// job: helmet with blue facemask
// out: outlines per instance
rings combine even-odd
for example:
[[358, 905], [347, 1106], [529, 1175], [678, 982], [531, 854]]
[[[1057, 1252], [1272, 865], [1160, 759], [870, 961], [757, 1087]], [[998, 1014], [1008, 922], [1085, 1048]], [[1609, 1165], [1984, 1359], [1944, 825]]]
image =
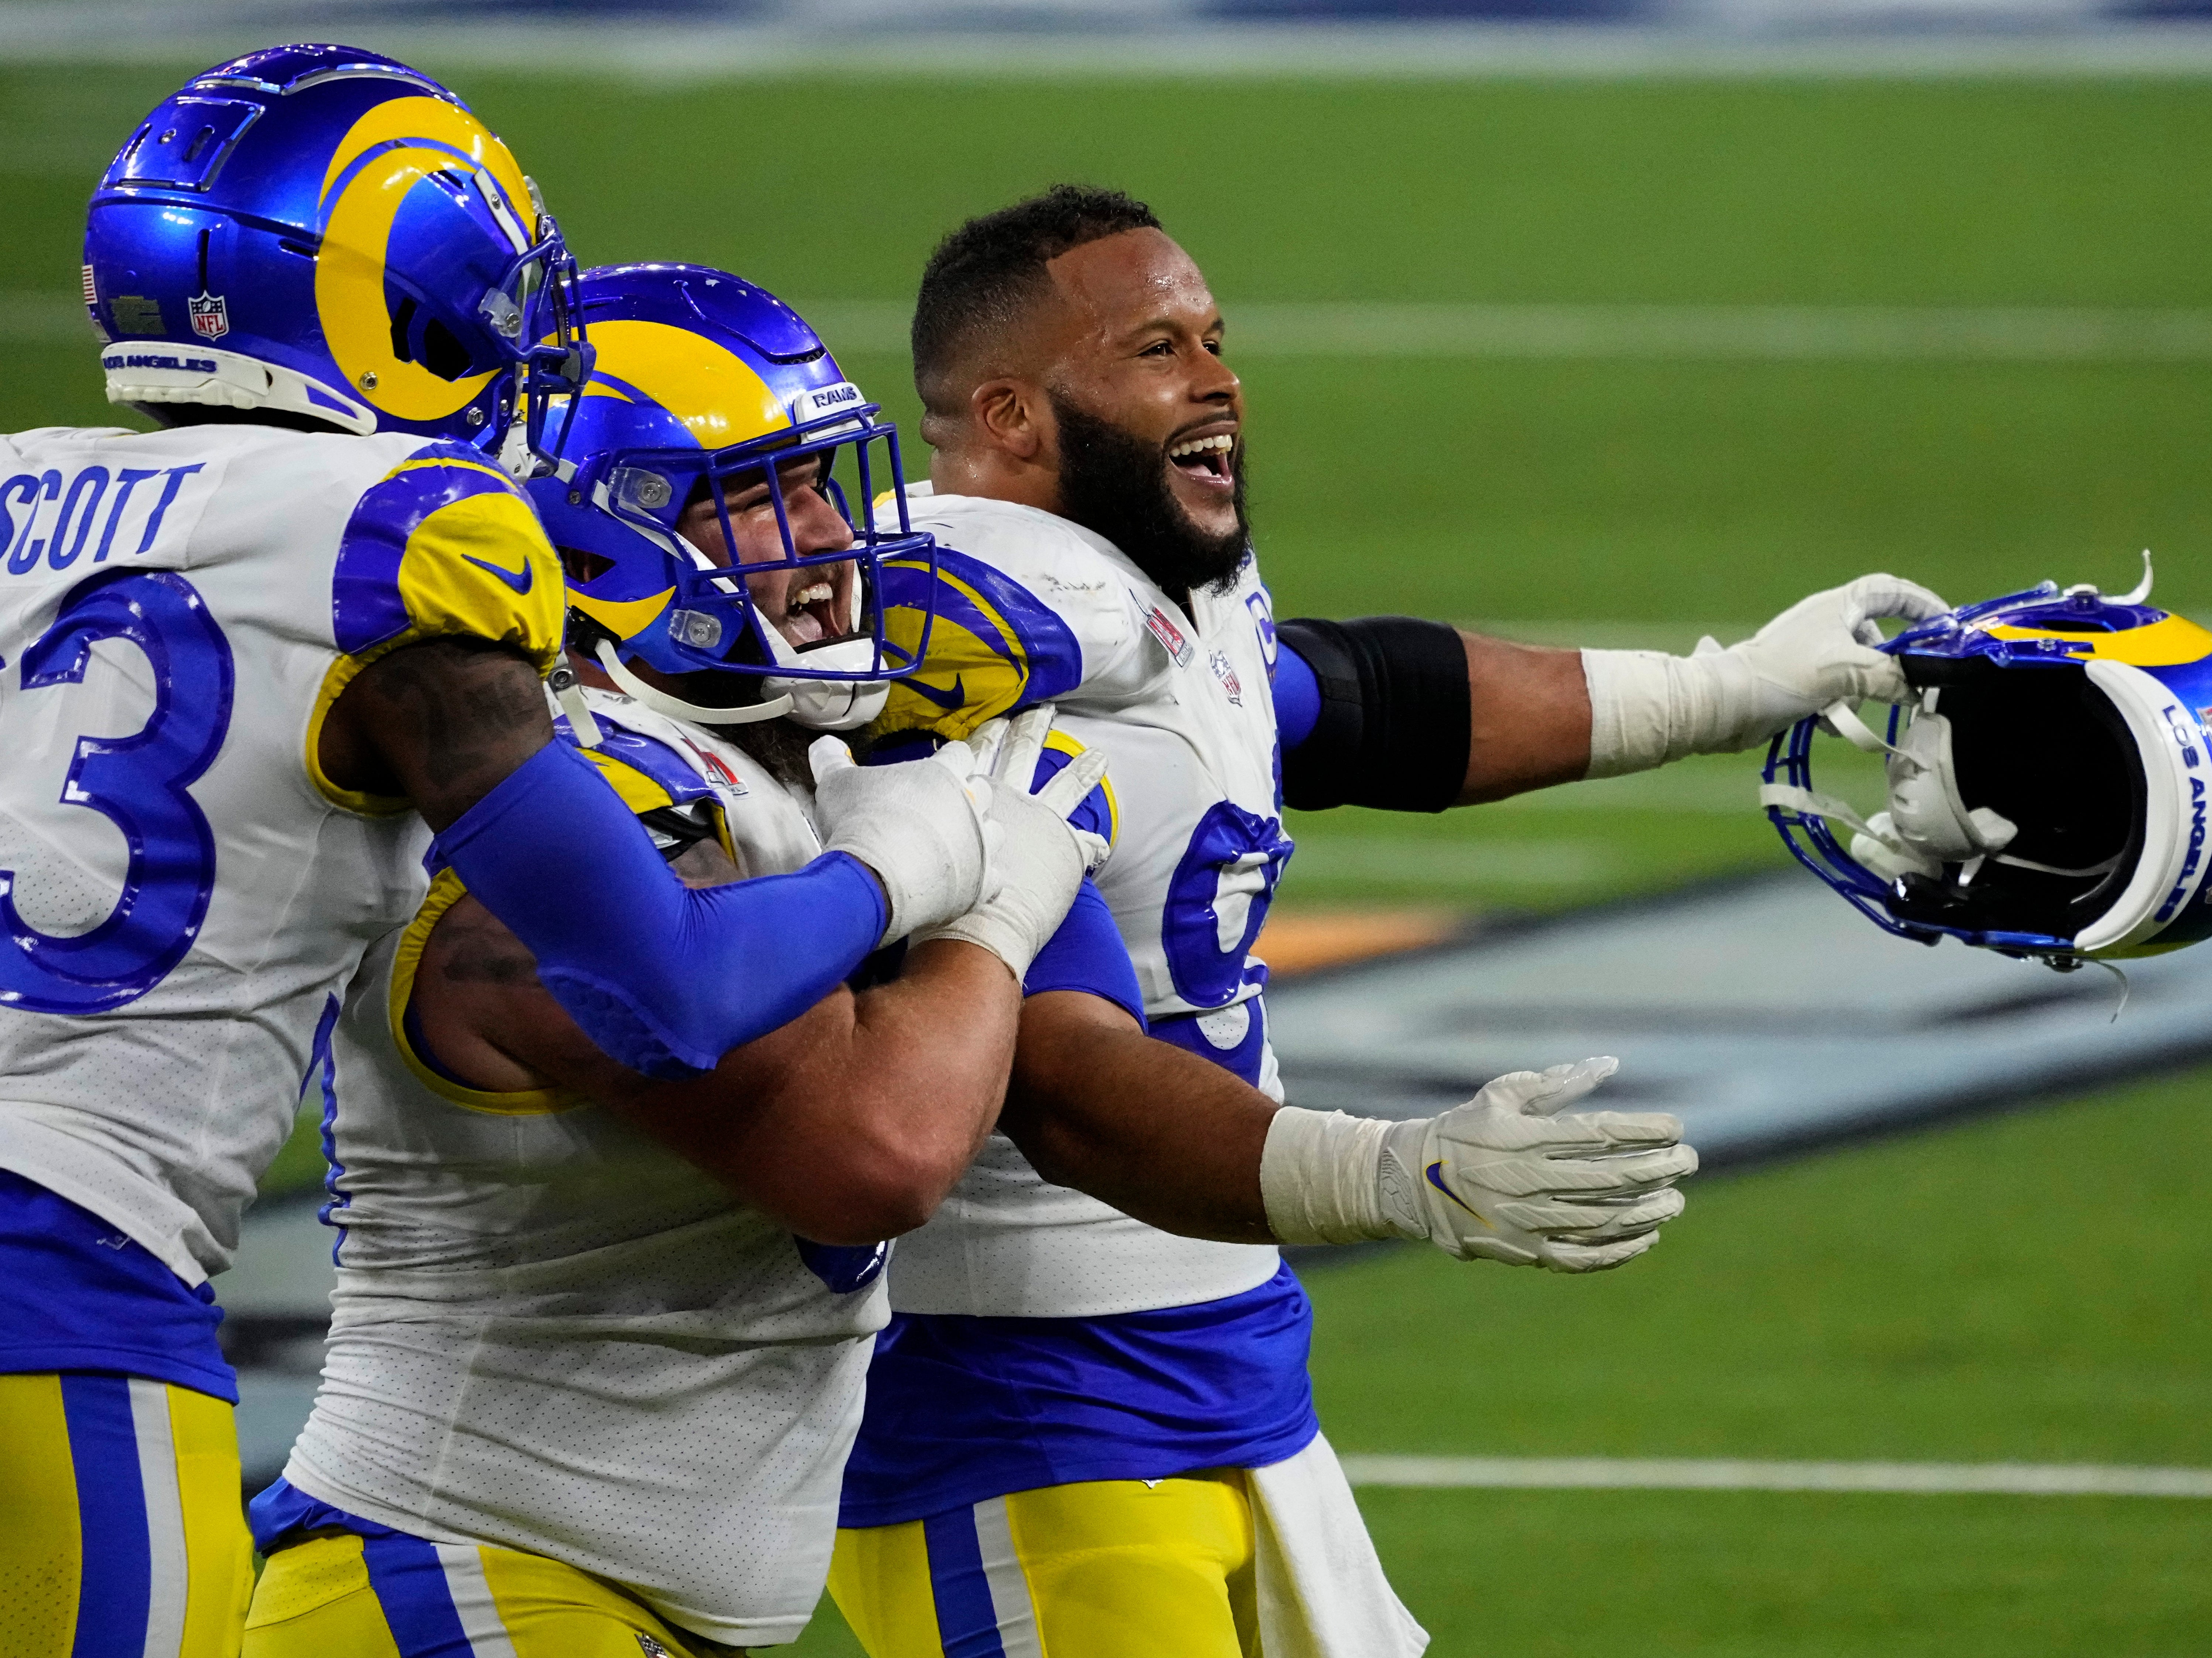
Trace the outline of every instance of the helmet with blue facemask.
[[1887, 809], [1867, 818], [1812, 787], [1812, 720], [1775, 739], [1760, 799], [1795, 855], [1885, 930], [1931, 944], [1945, 937], [2062, 968], [2164, 952], [2212, 935], [2206, 832], [2212, 793], [2212, 632], [2148, 604], [2148, 555], [2143, 584], [2119, 598], [2051, 583], [1964, 608], [1911, 629], [1882, 647], [1898, 657], [1916, 698], [1893, 712], [1885, 739], [1839, 706], [1824, 716], [1832, 729], [1886, 757]]
[[505, 145], [444, 86], [396, 61], [348, 46], [295, 44], [256, 52], [206, 70], [156, 107], [122, 148], [91, 199], [84, 252], [83, 297], [101, 340], [108, 398], [162, 420], [176, 404], [270, 413], [352, 433], [415, 432], [495, 449], [512, 432], [541, 451], [545, 396], [581, 380], [589, 357], [572, 308], [574, 267], [556, 227]]
[[[934, 542], [910, 526], [895, 430], [845, 376], [811, 326], [775, 296], [727, 272], [686, 264], [637, 264], [584, 272], [578, 292], [597, 356], [583, 394], [555, 412], [568, 432], [557, 468], [528, 485], [568, 577], [572, 648], [591, 656], [632, 696], [670, 716], [726, 726], [782, 716], [817, 730], [855, 729], [876, 716], [892, 680], [912, 672], [927, 648], [927, 629], [911, 651], [886, 638], [881, 602], [883, 565], [895, 558], [934, 573]], [[687, 510], [718, 519], [723, 548], [739, 546], [731, 502], [750, 489], [780, 531], [781, 555], [723, 566], [678, 529]], [[839, 546], [802, 548], [794, 536], [792, 493], [818, 489], [851, 533]], [[781, 582], [781, 593], [838, 592], [836, 605], [817, 599], [796, 643], [755, 592]], [[688, 701], [640, 677], [636, 663], [672, 676], [719, 675]]]

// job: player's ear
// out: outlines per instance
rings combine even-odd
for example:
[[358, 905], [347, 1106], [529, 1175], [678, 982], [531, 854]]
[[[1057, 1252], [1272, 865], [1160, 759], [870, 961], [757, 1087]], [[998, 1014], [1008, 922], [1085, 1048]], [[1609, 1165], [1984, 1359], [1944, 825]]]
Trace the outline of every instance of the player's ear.
[[981, 382], [970, 393], [969, 406], [973, 423], [984, 443], [1021, 462], [1036, 462], [1043, 456], [1051, 437], [1051, 416], [1048, 401], [1038, 387], [1027, 381], [1007, 376]]

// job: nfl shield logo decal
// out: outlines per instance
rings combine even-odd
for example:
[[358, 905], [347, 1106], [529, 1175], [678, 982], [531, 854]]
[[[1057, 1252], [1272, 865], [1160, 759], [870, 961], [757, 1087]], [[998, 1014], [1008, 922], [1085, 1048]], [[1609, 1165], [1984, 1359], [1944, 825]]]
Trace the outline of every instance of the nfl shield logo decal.
[[1241, 683], [1227, 653], [1213, 650], [1209, 656], [1209, 665], [1215, 676], [1223, 686], [1231, 704], [1241, 708]]
[[210, 339], [218, 338], [228, 333], [228, 325], [225, 296], [210, 295], [204, 291], [201, 295], [188, 300], [188, 310], [193, 331], [199, 336]]

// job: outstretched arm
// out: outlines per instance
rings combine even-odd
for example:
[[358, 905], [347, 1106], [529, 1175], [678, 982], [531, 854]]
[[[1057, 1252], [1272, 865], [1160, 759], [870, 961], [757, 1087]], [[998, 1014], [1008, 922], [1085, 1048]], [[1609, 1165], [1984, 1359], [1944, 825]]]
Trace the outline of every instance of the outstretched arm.
[[1012, 1083], [1000, 1125], [1044, 1179], [1085, 1191], [1141, 1221], [1187, 1236], [1239, 1242], [1272, 1242], [1259, 1182], [1260, 1158], [1276, 1105], [1227, 1070], [1146, 1033], [1134, 1018], [1111, 1001], [1079, 991], [1054, 991], [1030, 996], [1022, 1012]]
[[1725, 650], [1709, 641], [1688, 658], [1653, 652], [1572, 651], [1525, 646], [1401, 616], [1283, 623], [1275, 684], [1287, 804], [1309, 810], [1350, 804], [1418, 811], [1490, 801], [1558, 783], [1643, 770], [1687, 755], [1739, 751], [1843, 699], [1901, 700], [1906, 689], [1893, 659], [1877, 653], [1880, 619], [1923, 620], [1945, 608], [1936, 594], [1891, 576], [1870, 576], [1805, 599], [1747, 640]]
[[1682, 1212], [1674, 1183], [1698, 1166], [1672, 1115], [1565, 1110], [1612, 1072], [1610, 1060], [1497, 1078], [1466, 1104], [1434, 1117], [1394, 1122], [1279, 1107], [1218, 1066], [1140, 1032], [1133, 1018], [1102, 999], [1072, 991], [1033, 995], [1025, 1005], [1002, 1127], [1045, 1179], [1087, 1192], [1164, 1230], [1233, 1242], [1340, 1243], [1392, 1238], [1425, 1239], [1455, 1256], [1582, 1272], [1617, 1266], [1652, 1247], [1659, 1226]]

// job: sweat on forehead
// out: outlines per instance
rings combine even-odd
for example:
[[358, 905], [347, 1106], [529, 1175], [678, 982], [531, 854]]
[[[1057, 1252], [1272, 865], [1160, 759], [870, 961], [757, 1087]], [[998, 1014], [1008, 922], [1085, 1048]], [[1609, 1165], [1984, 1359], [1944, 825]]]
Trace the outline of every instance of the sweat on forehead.
[[1041, 194], [967, 222], [939, 244], [924, 269], [910, 337], [917, 390], [930, 410], [948, 412], [961, 404], [977, 377], [1018, 365], [999, 357], [1022, 350], [1041, 301], [1054, 295], [1050, 262], [1073, 249], [1128, 231], [1162, 228], [1148, 207], [1118, 191], [1060, 184]]

